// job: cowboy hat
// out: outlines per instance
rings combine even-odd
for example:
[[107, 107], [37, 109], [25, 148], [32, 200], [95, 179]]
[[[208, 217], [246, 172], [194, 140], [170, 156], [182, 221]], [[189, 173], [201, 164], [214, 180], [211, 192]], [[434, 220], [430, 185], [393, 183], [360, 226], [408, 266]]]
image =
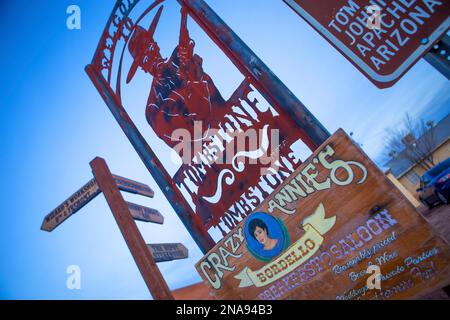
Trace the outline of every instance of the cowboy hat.
[[133, 58], [133, 62], [128, 74], [127, 78], [126, 83], [130, 82], [134, 76], [138, 68], [141, 64], [142, 60], [146, 53], [145, 47], [149, 44], [154, 41], [153, 37], [163, 9], [163, 6], [161, 6], [155, 16], [148, 30], [146, 30], [140, 26], [136, 25], [128, 46], [129, 51]]

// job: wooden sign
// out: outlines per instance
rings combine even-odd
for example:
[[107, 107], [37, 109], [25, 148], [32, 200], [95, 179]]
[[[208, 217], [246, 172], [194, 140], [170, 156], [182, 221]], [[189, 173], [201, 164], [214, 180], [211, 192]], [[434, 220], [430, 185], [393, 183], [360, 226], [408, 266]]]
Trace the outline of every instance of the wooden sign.
[[113, 175], [114, 178], [119, 189], [120, 190], [131, 193], [137, 194], [148, 197], [153, 198], [154, 196], [154, 192], [148, 185], [129, 179], [117, 175]]
[[147, 245], [151, 252], [156, 262], [163, 262], [182, 259], [188, 258], [188, 250], [183, 244], [179, 243], [165, 243], [163, 244], [147, 244]]
[[434, 233], [431, 228], [402, 194], [350, 139], [343, 131], [339, 130], [317, 150], [276, 190], [254, 211], [249, 215], [198, 262], [196, 268], [217, 299], [260, 299], [264, 300], [281, 299], [397, 299], [416, 298], [429, 292], [447, 286], [450, 282], [450, 250], [448, 244]]
[[354, 0], [283, 0], [313, 27], [349, 60], [370, 80], [380, 88], [390, 87], [425, 54], [430, 50], [434, 43], [438, 41], [450, 26], [450, 1], [422, 0], [418, 1]]
[[[148, 222], [163, 223], [164, 217], [156, 210], [125, 201], [120, 191], [121, 190], [153, 197], [153, 191], [146, 185], [118, 176], [112, 175], [104, 159], [97, 157], [90, 162], [94, 178], [48, 215], [44, 219], [41, 229], [47, 231], [51, 231], [94, 198], [99, 194], [103, 193], [120, 230], [129, 249], [153, 298], [159, 300], [173, 300], [173, 296], [156, 263], [158, 259], [154, 258], [152, 251], [162, 261], [166, 261], [179, 258], [187, 257], [187, 249], [181, 245], [173, 245], [166, 248], [167, 245], [151, 245], [150, 251], [133, 219]], [[168, 252], [164, 255], [164, 249]]]
[[68, 218], [79, 210], [92, 200], [99, 194], [100, 194], [100, 190], [95, 179], [91, 179], [91, 180], [55, 209], [51, 212], [45, 217], [41, 226], [42, 230], [50, 232], [58, 226]]
[[165, 223], [164, 222], [164, 218], [160, 212], [154, 209], [143, 206], [128, 202], [126, 202], [127, 205], [134, 219], [137, 220], [144, 222], [151, 222], [161, 224]]

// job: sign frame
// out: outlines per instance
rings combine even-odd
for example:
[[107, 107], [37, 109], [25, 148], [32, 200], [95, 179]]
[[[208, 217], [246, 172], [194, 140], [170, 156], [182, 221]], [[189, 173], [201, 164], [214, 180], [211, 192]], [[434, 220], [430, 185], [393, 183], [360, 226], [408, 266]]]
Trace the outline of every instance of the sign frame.
[[[101, 193], [103, 193], [125, 241], [148, 288], [153, 297], [158, 300], [174, 300], [173, 296], [156, 263], [170, 260], [158, 259], [161, 261], [156, 261], [153, 256], [151, 249], [146, 245], [142, 236], [136, 224], [135, 220], [163, 224], [164, 220], [163, 216], [156, 210], [129, 202], [125, 201], [120, 191], [135, 193], [153, 197], [153, 192], [148, 185], [125, 178], [111, 174], [107, 165], [104, 159], [97, 157], [90, 162], [94, 177], [80, 189], [43, 219], [41, 229], [50, 232], [65, 221], [72, 215]], [[165, 246], [176, 246], [179, 251], [172, 255], [172, 259], [181, 259], [188, 255], [187, 249], [180, 243], [173, 244], [165, 244]]]
[[[325, 128], [313, 115], [250, 49], [203, 0], [178, 0], [179, 3], [236, 66], [245, 77], [251, 79], [256, 88], [269, 103], [280, 107], [287, 113], [305, 134], [304, 143], [313, 150], [329, 137], [329, 133]], [[106, 78], [102, 75], [101, 58], [105, 46], [100, 42], [91, 64], [86, 67], [86, 72], [120, 126], [176, 213], [203, 253], [205, 253], [215, 245], [214, 241], [200, 219], [191, 208], [162, 164], [129, 116], [124, 107], [109, 84], [110, 76]], [[112, 38], [109, 30], [116, 22], [114, 15], [120, 9], [126, 19], [139, 0], [135, 1], [129, 6], [118, 0], [101, 39]], [[164, 2], [164, 0], [156, 0], [152, 6], [156, 6]], [[111, 64], [114, 53], [112, 52], [108, 63]], [[120, 32], [115, 32], [113, 37], [120, 36]], [[221, 235], [225, 235], [224, 230]]]

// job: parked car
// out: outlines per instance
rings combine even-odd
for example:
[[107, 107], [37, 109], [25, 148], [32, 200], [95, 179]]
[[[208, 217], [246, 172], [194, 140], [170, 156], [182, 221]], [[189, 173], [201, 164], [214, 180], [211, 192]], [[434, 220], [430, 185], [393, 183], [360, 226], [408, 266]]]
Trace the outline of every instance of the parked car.
[[447, 204], [449, 203], [450, 193], [450, 158], [447, 158], [446, 160], [440, 163], [431, 169], [424, 173], [420, 179], [420, 188], [416, 189], [419, 193], [419, 199], [426, 205], [431, 208], [440, 203]]

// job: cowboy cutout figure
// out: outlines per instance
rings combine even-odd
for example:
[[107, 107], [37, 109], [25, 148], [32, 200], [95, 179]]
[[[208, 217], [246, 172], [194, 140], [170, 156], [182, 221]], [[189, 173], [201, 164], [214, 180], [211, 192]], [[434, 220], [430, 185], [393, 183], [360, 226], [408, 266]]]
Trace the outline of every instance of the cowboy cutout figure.
[[169, 59], [164, 59], [161, 55], [160, 50], [153, 36], [163, 9], [161, 6], [147, 31], [140, 26], [136, 26], [128, 47], [130, 53], [134, 60], [127, 77], [127, 84], [131, 81], [139, 66], [145, 73], [150, 73], [153, 77], [151, 89], [146, 107], [146, 117], [156, 134], [172, 148], [181, 142], [171, 138], [172, 133], [175, 129], [184, 128], [191, 134], [192, 140], [194, 140], [194, 121], [202, 121], [203, 130], [211, 129], [215, 111], [226, 103], [213, 82], [210, 76], [203, 71], [201, 57], [193, 53], [195, 44], [193, 40], [189, 38], [187, 27], [187, 12], [183, 9], [179, 44], [174, 50]]

